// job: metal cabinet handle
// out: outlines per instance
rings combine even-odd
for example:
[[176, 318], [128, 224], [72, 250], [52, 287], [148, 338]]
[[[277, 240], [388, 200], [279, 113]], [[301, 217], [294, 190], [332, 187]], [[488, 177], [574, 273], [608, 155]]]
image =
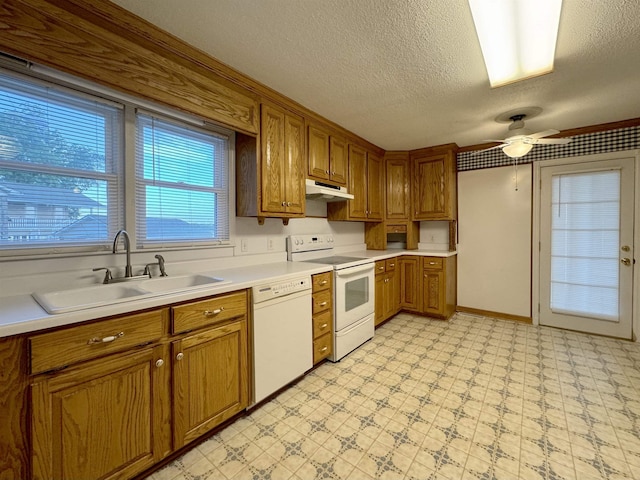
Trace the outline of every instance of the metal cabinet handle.
[[330, 174], [330, 171], [329, 170], [325, 170], [326, 175], [327, 174]]
[[384, 270], [385, 267], [384, 266], [380, 266], [379, 268], [378, 266], [378, 270]]
[[89, 340], [88, 340], [87, 344], [90, 345], [104, 343], [108, 343], [112, 342], [121, 337], [124, 336], [124, 332], [119, 332], [119, 333], [101, 338], [95, 337]]
[[286, 202], [284, 200], [281, 204], [281, 206], [286, 206]]
[[163, 366], [164, 364], [164, 363], [163, 359], [158, 359], [155, 363], [156, 367], [158, 367], [158, 368]]
[[325, 323], [318, 328], [321, 330], [322, 330], [328, 327], [328, 323]]
[[224, 307], [221, 307], [212, 311], [208, 310], [203, 311], [203, 315], [209, 317], [214, 316], [224, 311]]
[[184, 356], [183, 352], [181, 352], [176, 355], [176, 360], [179, 361], [183, 360]]
[[327, 305], [327, 301], [326, 301], [319, 303], [319, 306], [325, 306]]
[[319, 285], [322, 286], [326, 285], [329, 282], [326, 280], [321, 280], [323, 281], [319, 282]]
[[328, 347], [326, 346], [324, 346], [320, 351], [320, 353], [323, 353], [327, 351]]
[[390, 268], [395, 266], [395, 264], [393, 263], [389, 265], [390, 267]]
[[436, 265], [436, 262], [431, 262], [433, 261], [429, 262], [429, 265]]

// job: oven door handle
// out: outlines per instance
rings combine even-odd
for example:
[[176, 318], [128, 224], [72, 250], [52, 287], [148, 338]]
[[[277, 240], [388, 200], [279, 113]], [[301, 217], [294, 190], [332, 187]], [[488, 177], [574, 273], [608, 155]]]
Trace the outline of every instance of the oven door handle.
[[346, 277], [362, 273], [368, 271], [373, 271], [374, 267], [374, 263], [371, 263], [360, 266], [351, 267], [336, 271], [336, 277]]

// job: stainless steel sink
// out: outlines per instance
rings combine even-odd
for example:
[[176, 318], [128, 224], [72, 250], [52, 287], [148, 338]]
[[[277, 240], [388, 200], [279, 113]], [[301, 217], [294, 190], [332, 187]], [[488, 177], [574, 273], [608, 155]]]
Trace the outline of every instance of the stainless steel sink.
[[201, 290], [231, 283], [231, 281], [216, 277], [198, 274], [189, 275], [161, 277], [152, 279], [102, 285], [98, 285], [73, 289], [48, 292], [33, 292], [32, 296], [48, 313], [57, 314], [98, 307], [136, 300], [142, 298], [196, 290]]

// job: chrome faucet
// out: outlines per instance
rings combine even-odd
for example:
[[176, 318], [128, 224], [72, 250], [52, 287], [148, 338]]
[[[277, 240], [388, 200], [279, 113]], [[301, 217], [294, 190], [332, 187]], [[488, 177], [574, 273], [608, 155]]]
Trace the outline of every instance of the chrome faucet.
[[116, 233], [113, 243], [112, 253], [117, 253], [117, 246], [120, 235], [123, 235], [124, 240], [124, 244], [126, 252], [126, 257], [125, 278], [133, 277], [132, 271], [130, 249], [130, 239], [128, 233], [123, 228]]
[[160, 277], [164, 277], [168, 276], [165, 270], [165, 261], [162, 255], [158, 254], [154, 257], [158, 260], [158, 264], [160, 272]]

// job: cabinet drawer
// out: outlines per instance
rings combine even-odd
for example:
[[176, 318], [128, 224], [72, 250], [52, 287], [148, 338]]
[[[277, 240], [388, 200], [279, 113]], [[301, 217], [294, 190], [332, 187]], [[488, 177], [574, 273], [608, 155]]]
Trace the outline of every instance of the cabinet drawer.
[[377, 275], [385, 273], [385, 262], [384, 260], [380, 260], [375, 262], [375, 274]]
[[172, 333], [177, 333], [191, 330], [213, 324], [247, 314], [247, 291], [241, 291], [233, 293], [219, 296], [212, 298], [178, 306], [172, 308]]
[[84, 325], [75, 326], [47, 333], [31, 336], [29, 340], [31, 368], [32, 374], [54, 369], [127, 349], [134, 346], [155, 341], [161, 338], [166, 328], [165, 321], [168, 317], [168, 310], [164, 309], [107, 320]]
[[314, 364], [318, 363], [321, 360], [328, 357], [332, 352], [332, 334], [327, 334], [313, 341], [313, 360]]
[[387, 259], [385, 262], [385, 271], [388, 272], [395, 271], [397, 263], [397, 258], [390, 258], [392, 259]]
[[318, 274], [312, 276], [312, 288], [313, 292], [316, 292], [329, 289], [331, 286], [331, 278], [332, 272], [328, 272], [324, 273]]
[[325, 334], [331, 332], [332, 328], [332, 310], [328, 310], [324, 312], [313, 316], [313, 338], [316, 339]]
[[316, 314], [332, 308], [331, 299], [331, 291], [329, 290], [315, 293], [312, 294], [312, 312], [314, 315]]
[[386, 228], [386, 233], [407, 233], [407, 225], [387, 225]]
[[442, 270], [443, 268], [443, 258], [441, 257], [424, 257], [423, 260], [423, 268], [425, 269], [438, 270]]

